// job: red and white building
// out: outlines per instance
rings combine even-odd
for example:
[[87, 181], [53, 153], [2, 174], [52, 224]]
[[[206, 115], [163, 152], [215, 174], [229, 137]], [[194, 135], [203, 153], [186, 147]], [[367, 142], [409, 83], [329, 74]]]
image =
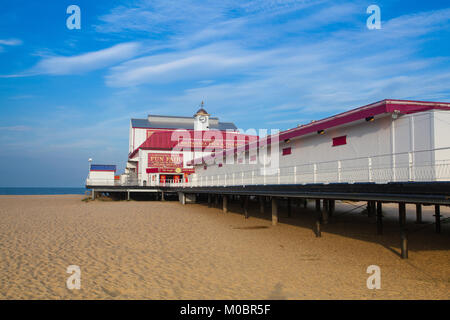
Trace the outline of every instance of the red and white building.
[[122, 179], [123, 184], [146, 186], [152, 186], [170, 183], [177, 183], [186, 182], [188, 176], [194, 173], [194, 168], [189, 162], [194, 159], [232, 147], [246, 144], [256, 137], [240, 134], [233, 123], [225, 122], [220, 122], [218, 118], [212, 117], [202, 108], [192, 117], [184, 117], [149, 115], [147, 119], [132, 119], [130, 123], [129, 152], [126, 169]]

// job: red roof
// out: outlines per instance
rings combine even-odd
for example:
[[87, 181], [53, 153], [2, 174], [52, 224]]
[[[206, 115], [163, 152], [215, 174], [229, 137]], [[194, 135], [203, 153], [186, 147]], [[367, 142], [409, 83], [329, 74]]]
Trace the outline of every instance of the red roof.
[[140, 149], [145, 150], [171, 150], [177, 147], [194, 148], [200, 150], [207, 148], [218, 150], [228, 149], [234, 146], [243, 145], [247, 144], [258, 139], [258, 137], [249, 135], [241, 134], [234, 131], [225, 131], [213, 130], [203, 131], [181, 130], [170, 130], [166, 131], [155, 132], [143, 143], [129, 155], [130, 160], [136, 155]]

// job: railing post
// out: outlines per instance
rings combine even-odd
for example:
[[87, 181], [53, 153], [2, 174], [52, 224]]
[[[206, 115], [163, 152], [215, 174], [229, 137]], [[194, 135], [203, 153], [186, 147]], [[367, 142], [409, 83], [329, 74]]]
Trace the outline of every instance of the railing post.
[[277, 176], [278, 180], [278, 186], [280, 183], [280, 171], [281, 171], [279, 167], [277, 170], [277, 172], [278, 178]]
[[224, 186], [227, 186], [227, 175], [225, 172], [224, 177]]
[[413, 181], [414, 180], [413, 171], [413, 156], [411, 152], [408, 152], [408, 179], [409, 181]]
[[263, 177], [263, 184], [266, 185], [266, 167], [264, 164]]
[[232, 176], [232, 181], [233, 185], [236, 185], [235, 180], [235, 174], [233, 171]]
[[373, 182], [372, 173], [372, 158], [370, 157], [368, 157], [368, 178], [369, 182]]
[[317, 165], [315, 162], [313, 165], [313, 182], [316, 183], [317, 183]]
[[251, 184], [253, 185], [254, 183], [254, 170], [252, 170]]
[[298, 183], [297, 182], [297, 166], [294, 166], [294, 184]]
[[244, 172], [241, 172], [241, 183], [243, 187], [244, 184]]
[[338, 162], [338, 182], [341, 182], [342, 176], [342, 165], [340, 159]]

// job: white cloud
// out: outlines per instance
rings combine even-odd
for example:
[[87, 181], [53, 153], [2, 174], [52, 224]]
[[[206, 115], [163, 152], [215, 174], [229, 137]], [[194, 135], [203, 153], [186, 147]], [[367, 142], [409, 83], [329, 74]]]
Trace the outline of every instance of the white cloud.
[[23, 42], [19, 39], [0, 39], [0, 45], [11, 46], [17, 46], [22, 45]]
[[18, 132], [21, 132], [31, 130], [31, 128], [27, 126], [19, 125], [15, 126], [6, 126], [0, 127], [0, 131]]
[[108, 85], [116, 87], [122, 87], [133, 86], [148, 83], [166, 83], [190, 79], [204, 81], [210, 75], [220, 75], [224, 76], [231, 73], [235, 73], [238, 68], [241, 72], [257, 65], [263, 66], [273, 53], [272, 51], [260, 52], [253, 52], [235, 47], [233, 44], [225, 43], [217, 43], [213, 45], [201, 47], [194, 50], [154, 55], [136, 59], [129, 61], [111, 69], [111, 73], [107, 77], [106, 81]]
[[60, 75], [79, 74], [108, 67], [134, 57], [139, 54], [141, 47], [140, 43], [134, 42], [118, 44], [109, 48], [74, 56], [61, 56], [47, 57], [43, 59], [25, 75], [47, 74], [52, 75]]
[[[450, 100], [448, 89], [450, 85], [450, 57], [429, 57], [418, 54], [426, 43], [424, 37], [449, 26], [448, 9], [437, 11], [400, 17], [384, 22], [382, 30], [373, 31], [353, 29], [320, 35], [315, 39], [296, 38], [292, 41], [285, 41], [279, 45], [257, 50], [245, 48], [241, 41], [230, 41], [223, 48], [216, 47], [216, 59], [246, 58], [246, 63], [229, 64], [225, 71], [220, 69], [220, 61], [204, 64], [207, 73], [197, 72], [198, 65], [185, 63], [184, 69], [160, 69], [161, 73], [151, 78], [141, 78], [141, 83], [159, 84], [161, 79], [184, 89], [170, 97], [161, 97], [159, 104], [171, 106], [172, 110], [184, 110], [186, 105], [194, 105], [203, 99], [208, 100], [208, 112], [230, 115], [256, 123], [267, 123], [267, 119], [272, 120], [271, 124], [290, 124], [287, 118], [308, 117], [315, 120], [318, 114], [336, 112], [387, 98], [439, 100]], [[193, 49], [158, 56], [158, 61], [179, 61], [192, 56]], [[110, 74], [120, 80], [122, 64]], [[344, 15], [352, 11], [352, 7], [338, 11]], [[127, 78], [123, 78], [122, 85], [126, 85]], [[417, 22], [414, 29], [411, 25], [412, 21]], [[215, 78], [213, 83], [204, 82]]]
[[3, 52], [5, 50], [3, 46], [18, 46], [23, 44], [22, 40], [18, 39], [0, 39], [0, 52]]

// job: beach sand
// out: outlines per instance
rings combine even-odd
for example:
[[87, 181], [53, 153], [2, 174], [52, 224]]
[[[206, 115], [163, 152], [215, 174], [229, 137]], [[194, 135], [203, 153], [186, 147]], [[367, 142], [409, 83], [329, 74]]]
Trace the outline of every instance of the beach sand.
[[[377, 237], [375, 219], [361, 213], [362, 203], [337, 203], [335, 215], [323, 229], [321, 238], [316, 238], [312, 230], [315, 215], [312, 201], [307, 210], [294, 207], [292, 216], [288, 218], [285, 209], [280, 208], [279, 226], [271, 227], [269, 203], [264, 215], [259, 214], [257, 202], [251, 204], [250, 219], [244, 220], [238, 202], [231, 204], [231, 212], [225, 214], [218, 208], [209, 208], [204, 204], [189, 204], [184, 206], [174, 201], [82, 201], [83, 196], [0, 196], [0, 299], [450, 299], [450, 223], [442, 223], [442, 234], [435, 234], [433, 224], [418, 225], [414, 223], [415, 215], [414, 206], [407, 206], [410, 251], [408, 260], [399, 259], [400, 239], [396, 205], [384, 205], [384, 235]], [[368, 265], [378, 265], [381, 269], [381, 290], [369, 290], [365, 284], [369, 276], [366, 272]], [[68, 265], [78, 265], [81, 269], [81, 290], [66, 289], [66, 280], [70, 275], [66, 271]], [[424, 207], [424, 221], [433, 222], [433, 207]], [[442, 206], [441, 212], [445, 218], [450, 216], [450, 209]]]

